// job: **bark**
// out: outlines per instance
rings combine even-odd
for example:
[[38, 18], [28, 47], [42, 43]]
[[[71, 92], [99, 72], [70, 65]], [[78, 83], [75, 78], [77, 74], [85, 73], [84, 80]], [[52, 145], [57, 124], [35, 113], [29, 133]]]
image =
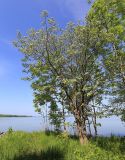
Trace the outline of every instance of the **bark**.
[[80, 144], [83, 145], [88, 143], [88, 140], [86, 130], [86, 126], [82, 126], [82, 123], [78, 122], [77, 121], [77, 126], [79, 137]]
[[81, 145], [89, 143], [88, 142], [88, 141], [86, 129], [86, 123], [84, 122], [86, 122], [85, 118], [83, 118], [85, 119], [81, 118], [79, 111], [75, 110], [74, 114], [75, 112], [75, 116], [76, 122], [79, 138], [79, 140]]

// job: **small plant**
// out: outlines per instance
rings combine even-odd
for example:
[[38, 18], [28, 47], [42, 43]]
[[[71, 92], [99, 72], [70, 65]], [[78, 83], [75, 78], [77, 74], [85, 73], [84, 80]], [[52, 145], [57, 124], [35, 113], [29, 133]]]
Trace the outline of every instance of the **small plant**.
[[9, 133], [7, 134], [12, 134], [13, 130], [12, 127], [9, 127], [7, 132]]
[[69, 139], [69, 135], [68, 132], [64, 131], [66, 132], [61, 132], [57, 137], [57, 138], [59, 145], [63, 146], [68, 147], [70, 138]]
[[50, 134], [51, 136], [52, 131], [47, 128], [45, 130], [45, 134], [49, 136]]
[[63, 132], [62, 132], [60, 136], [62, 137], [60, 138], [67, 139], [69, 138], [69, 135], [67, 131]]

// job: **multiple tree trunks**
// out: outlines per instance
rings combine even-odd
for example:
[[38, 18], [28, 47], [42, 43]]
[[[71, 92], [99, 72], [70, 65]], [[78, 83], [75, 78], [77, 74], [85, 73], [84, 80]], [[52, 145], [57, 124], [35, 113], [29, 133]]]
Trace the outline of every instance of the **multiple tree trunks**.
[[79, 136], [79, 140], [81, 145], [89, 143], [88, 142], [88, 140], [86, 130], [86, 126], [81, 126], [83, 125], [78, 122], [77, 123], [77, 127]]
[[74, 116], [76, 121], [77, 128], [79, 137], [79, 140], [81, 145], [89, 143], [88, 142], [87, 134], [86, 127], [86, 120], [85, 116], [84, 118], [80, 116], [80, 115], [79, 111], [75, 110], [74, 112]]
[[81, 145], [89, 143], [88, 142], [88, 140], [86, 131], [86, 127], [84, 125], [84, 130], [83, 127], [79, 124], [77, 124], [78, 131], [79, 135], [79, 140]]

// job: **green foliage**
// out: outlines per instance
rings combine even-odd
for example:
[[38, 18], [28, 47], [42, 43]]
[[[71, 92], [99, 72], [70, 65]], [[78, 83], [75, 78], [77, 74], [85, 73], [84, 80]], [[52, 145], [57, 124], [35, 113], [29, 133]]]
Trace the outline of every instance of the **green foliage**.
[[[82, 127], [83, 124], [86, 125], [86, 120], [90, 114], [92, 108], [91, 104], [93, 100], [93, 98], [98, 106], [101, 103], [105, 88], [106, 78], [103, 69], [101, 65], [102, 63], [99, 50], [100, 43], [96, 32], [94, 28], [91, 28], [91, 25], [87, 24], [84, 26], [80, 24], [74, 25], [76, 24], [70, 23], [63, 29], [59, 28], [55, 21], [49, 17], [45, 10], [42, 15], [42, 28], [36, 31], [33, 29], [28, 32], [27, 36], [19, 36], [17, 41], [13, 44], [23, 53], [24, 57], [23, 62], [24, 70], [27, 74], [28, 77], [26, 79], [31, 81], [34, 92], [34, 103], [37, 111], [40, 111], [39, 107], [40, 108], [46, 104], [46, 103], [50, 104], [50, 109], [53, 105], [62, 104], [60, 100], [61, 98], [63, 101], [63, 105], [70, 113], [74, 115], [77, 125], [78, 123]], [[59, 112], [59, 108], [54, 112], [50, 112], [50, 116], [54, 123], [60, 119], [58, 112]]]
[[122, 110], [121, 117], [121, 119], [124, 123], [125, 121], [125, 110]]
[[94, 27], [96, 31], [95, 31], [98, 35], [99, 40], [100, 38], [100, 46], [103, 50], [102, 54], [103, 56], [103, 66], [105, 70], [105, 75], [106, 73], [108, 83], [107, 88], [107, 92], [111, 97], [113, 99], [110, 99], [111, 105], [112, 106], [111, 111], [109, 108], [110, 113], [119, 115], [123, 109], [124, 108], [125, 96], [125, 37], [125, 9], [124, 11], [125, 5], [125, 1], [123, 0], [120, 1], [116, 0], [96, 0], [91, 9], [88, 16], [88, 21], [90, 25]]
[[49, 113], [49, 115], [50, 123], [54, 125], [55, 126], [55, 130], [57, 131], [61, 130], [62, 118], [62, 114], [57, 105], [53, 102], [52, 104], [51, 102], [51, 107]]
[[48, 136], [44, 133], [36, 132], [32, 133], [18, 132], [13, 132], [11, 135], [7, 134], [0, 138], [0, 160], [52, 160], [59, 160], [57, 159], [66, 160], [71, 160], [69, 159], [76, 160], [124, 160], [125, 158], [125, 139], [121, 137], [113, 137], [109, 138], [99, 137], [95, 139], [91, 139], [89, 144], [85, 146], [80, 146], [77, 139], [72, 139], [68, 137], [68, 140], [61, 136], [56, 136], [52, 133], [51, 132]]

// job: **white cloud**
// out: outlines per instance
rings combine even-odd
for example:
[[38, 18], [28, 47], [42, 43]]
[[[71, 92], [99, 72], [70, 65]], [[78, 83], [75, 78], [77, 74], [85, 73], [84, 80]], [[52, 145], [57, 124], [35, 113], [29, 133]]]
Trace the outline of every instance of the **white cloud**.
[[65, 15], [69, 12], [72, 17], [73, 17], [75, 21], [80, 20], [84, 18], [85, 18], [86, 15], [91, 5], [89, 4], [88, 4], [87, 0], [47, 0], [44, 2], [42, 0], [35, 0], [40, 3], [39, 4], [39, 5], [44, 6], [44, 4], [45, 2], [45, 5], [48, 9], [49, 7], [48, 11], [51, 7], [52, 11], [54, 7], [54, 10], [56, 7], [56, 11], [53, 12], [56, 12], [57, 14], [60, 13], [65, 17], [69, 17], [69, 15]]
[[75, 20], [77, 20], [85, 18], [86, 15], [90, 6], [88, 5], [87, 0], [67, 0], [59, 1], [61, 0], [56, 0], [56, 1], [59, 6], [60, 9], [61, 7], [61, 11], [64, 12], [65, 8], [72, 14]]
[[73, 15], [75, 19], [82, 19], [85, 15], [87, 11], [86, 12], [86, 8], [84, 8], [85, 2], [87, 0], [65, 0], [66, 5], [69, 10]]

